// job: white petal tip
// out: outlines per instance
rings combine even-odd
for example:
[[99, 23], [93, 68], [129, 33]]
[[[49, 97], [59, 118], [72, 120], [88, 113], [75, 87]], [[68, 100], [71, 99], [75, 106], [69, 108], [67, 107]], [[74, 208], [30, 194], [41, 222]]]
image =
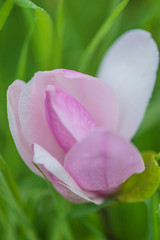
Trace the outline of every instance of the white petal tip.
[[136, 132], [142, 120], [154, 87], [159, 60], [159, 53], [157, 45], [150, 33], [144, 30], [139, 29], [135, 29], [127, 32], [122, 35], [113, 45], [104, 57], [101, 64], [98, 77], [105, 81], [113, 90], [118, 100], [120, 108], [120, 117], [119, 126], [117, 132], [127, 139], [131, 139]]

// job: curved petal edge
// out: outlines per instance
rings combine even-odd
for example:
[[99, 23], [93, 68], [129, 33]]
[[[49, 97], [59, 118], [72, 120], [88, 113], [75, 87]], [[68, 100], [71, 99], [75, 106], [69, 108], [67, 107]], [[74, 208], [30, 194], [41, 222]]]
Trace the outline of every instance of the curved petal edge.
[[104, 57], [99, 70], [98, 77], [105, 81], [113, 90], [118, 100], [120, 109], [120, 118], [118, 130], [119, 134], [127, 139], [131, 139], [136, 132], [142, 120], [154, 87], [159, 60], [159, 52], [157, 46], [155, 42], [152, 38], [149, 32], [140, 29], [136, 29], [127, 32], [120, 37], [113, 45]]
[[100, 199], [95, 199], [94, 200], [95, 196], [92, 196], [90, 197], [91, 194], [84, 192], [77, 184], [70, 175], [58, 161], [40, 146], [38, 144], [34, 144], [34, 161], [36, 164], [40, 164], [44, 166], [48, 171], [61, 181], [62, 182], [53, 182], [53, 186], [56, 185], [56, 189], [61, 193], [62, 193], [62, 186], [67, 188], [71, 193], [71, 197], [70, 195], [69, 197], [67, 193], [68, 198], [68, 199], [72, 199], [73, 202], [74, 197], [73, 197], [75, 194], [75, 198], [82, 199], [85, 201], [93, 202], [97, 204], [99, 204], [104, 200]]

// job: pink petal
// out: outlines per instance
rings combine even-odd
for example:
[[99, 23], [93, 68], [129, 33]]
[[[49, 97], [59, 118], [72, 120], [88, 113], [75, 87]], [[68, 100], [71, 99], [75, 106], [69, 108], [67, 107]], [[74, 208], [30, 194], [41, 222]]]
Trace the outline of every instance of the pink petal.
[[19, 153], [23, 159], [30, 169], [37, 173], [39, 173], [37, 169], [35, 167], [32, 162], [32, 150], [27, 143], [23, 135], [19, 120], [18, 113], [18, 103], [20, 94], [24, 88], [25, 87], [25, 83], [23, 81], [17, 80], [16, 80], [13, 84], [9, 86], [7, 93], [7, 108], [9, 124], [10, 130], [15, 143]]
[[67, 154], [65, 158], [64, 167], [70, 174], [77, 183], [83, 190], [93, 192], [104, 195], [115, 192], [119, 186], [128, 178], [133, 174], [142, 172], [144, 169], [144, 165], [143, 160], [139, 152], [133, 145], [122, 138], [104, 129], [96, 129], [87, 136], [84, 140], [79, 143], [75, 144], [71, 150]]
[[88, 201], [83, 198], [82, 198], [71, 191], [67, 186], [68, 185], [62, 184], [64, 183], [53, 181], [55, 182], [52, 182], [53, 187], [65, 198], [71, 202], [78, 204], [88, 202]]
[[156, 73], [158, 68], [159, 58], [159, 52], [157, 46], [155, 42], [152, 38], [149, 32], [140, 29], [136, 29], [127, 32], [118, 39], [104, 57], [99, 72], [98, 76], [108, 84], [112, 88], [115, 93], [118, 100], [119, 105], [120, 109], [120, 119], [117, 133], [123, 136], [127, 139], [131, 139], [136, 132], [142, 120], [147, 106], [153, 90], [156, 78]]
[[[58, 182], [58, 181], [53, 183], [58, 191], [64, 195], [69, 199], [72, 199], [76, 201], [76, 199], [85, 201], [89, 201], [97, 203], [101, 202], [97, 199], [97, 202], [96, 200], [92, 200], [87, 194], [87, 193], [80, 189], [76, 182], [73, 179], [70, 175], [59, 162], [44, 149], [40, 146], [36, 144], [34, 144], [34, 161], [36, 164], [40, 164], [45, 167], [46, 170], [48, 171], [61, 181], [62, 182]], [[65, 193], [64, 191], [65, 189]]]
[[60, 147], [53, 135], [48, 125], [45, 115], [45, 110], [44, 106], [45, 98], [45, 90], [47, 85], [52, 85], [57, 86], [69, 94], [74, 98], [87, 109], [93, 118], [97, 125], [105, 125], [109, 129], [115, 130], [118, 122], [118, 109], [117, 102], [110, 88], [106, 86], [106, 84], [99, 80], [95, 78], [79, 73], [73, 71], [65, 70], [52, 70], [54, 71], [36, 73], [32, 80], [27, 83], [20, 96], [19, 105], [19, 115], [20, 121], [25, 138], [28, 144], [36, 143], [42, 146], [57, 159], [62, 162], [64, 158], [64, 151]]
[[29, 146], [32, 146], [33, 143], [36, 143], [42, 146], [55, 157], [61, 162], [63, 162], [64, 156], [64, 152], [57, 142], [58, 141], [54, 138], [46, 120], [45, 113], [44, 100], [45, 102], [45, 93], [46, 83], [49, 84], [51, 83], [50, 79], [46, 77], [47, 78], [42, 81], [37, 76], [30, 81], [28, 82], [23, 90], [20, 95], [18, 109], [18, 113], [23, 134]]
[[49, 125], [53, 133], [57, 140], [64, 150], [68, 151], [76, 142], [76, 141], [80, 141], [88, 132], [95, 128], [96, 125], [95, 125], [94, 121], [88, 111], [78, 102], [72, 97], [68, 94], [59, 88], [52, 85], [48, 85], [46, 91], [46, 99], [45, 103], [46, 115]]

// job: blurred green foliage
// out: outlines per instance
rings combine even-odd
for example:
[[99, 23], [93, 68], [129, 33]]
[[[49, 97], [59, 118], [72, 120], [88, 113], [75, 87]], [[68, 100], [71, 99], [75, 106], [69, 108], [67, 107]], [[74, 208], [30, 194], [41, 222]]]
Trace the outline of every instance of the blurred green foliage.
[[[34, 0], [34, 4], [27, 0], [0, 0], [0, 151], [2, 155], [6, 160], [10, 178], [6, 178], [6, 175], [1, 169], [0, 174], [0, 239], [30, 239], [43, 239], [48, 240], [75, 239], [94, 240], [98, 239], [121, 240], [146, 240], [153, 239], [152, 230], [157, 237], [156, 229], [152, 229], [152, 220], [157, 219], [159, 225], [159, 214], [152, 216], [148, 210], [148, 203], [123, 204], [115, 202], [98, 210], [91, 205], [74, 206], [54, 192], [51, 191], [45, 181], [32, 173], [26, 166], [21, 159], [16, 149], [8, 127], [6, 108], [6, 92], [9, 85], [17, 78], [27, 81], [31, 78], [36, 71], [43, 70], [51, 70], [55, 68], [64, 68], [76, 70], [80, 69], [82, 60], [85, 56], [86, 50], [110, 15], [122, 0]], [[119, 35], [128, 30], [134, 28], [142, 28], [151, 32], [159, 47], [160, 47], [160, 0], [130, 0], [126, 8], [114, 20], [110, 28], [96, 46], [89, 61], [82, 71], [95, 76], [102, 57], [112, 43]], [[133, 140], [140, 150], [152, 150], [156, 152], [160, 151], [160, 90], [159, 73], [153, 96], [150, 102], [146, 115], [140, 128]], [[90, 214], [79, 215], [74, 218], [68, 216], [76, 214], [87, 208], [94, 209], [87, 212]], [[20, 200], [17, 200], [12, 184], [9, 184], [15, 180], [15, 184]], [[158, 209], [159, 193], [154, 208]], [[58, 198], [59, 205], [55, 204], [55, 198]]]

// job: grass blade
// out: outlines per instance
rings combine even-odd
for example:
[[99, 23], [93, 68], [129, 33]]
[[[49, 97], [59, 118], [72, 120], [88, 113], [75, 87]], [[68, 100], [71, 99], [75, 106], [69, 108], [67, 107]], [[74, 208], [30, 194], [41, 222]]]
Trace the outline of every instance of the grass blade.
[[62, 58], [63, 42], [62, 43], [63, 35], [63, 22], [64, 6], [64, 0], [60, 0], [59, 3], [58, 9], [57, 13], [56, 26], [57, 35], [55, 45], [55, 62], [54, 64], [56, 68], [61, 68], [62, 66]]
[[[53, 55], [54, 37], [54, 28], [51, 17], [50, 16], [43, 8], [41, 8], [29, 0], [11, 0], [19, 6], [25, 8], [29, 8], [34, 10], [36, 17], [36, 26], [34, 30], [33, 41], [34, 39], [34, 48], [36, 59], [38, 63], [38, 67], [42, 70], [46, 70], [52, 68], [53, 68], [53, 59], [52, 61]], [[32, 16], [32, 19], [29, 15], [28, 19], [31, 25], [34, 20]]]
[[52, 69], [53, 61], [52, 59], [53, 55], [53, 48], [54, 44], [53, 33], [53, 26], [52, 21], [50, 17], [47, 13], [46, 11], [41, 11], [40, 9], [36, 9], [35, 11], [36, 15], [37, 28], [34, 30], [36, 30], [34, 36], [35, 46], [35, 50], [37, 47], [37, 53], [39, 62], [38, 63], [42, 71], [43, 70]]
[[6, 164], [1, 155], [0, 157], [0, 169], [2, 173], [5, 177], [6, 180], [13, 195], [17, 202], [20, 206], [23, 206], [23, 202], [22, 201], [18, 190], [15, 182], [11, 176], [9, 172]]
[[25, 230], [28, 237], [30, 237], [31, 240], [37, 240], [37, 237], [31, 223], [28, 218], [24, 210], [25, 208], [17, 187], [16, 183], [9, 172], [6, 164], [1, 155], [0, 157], [0, 178], [1, 182], [0, 191], [0, 196], [6, 203], [11, 209], [14, 214], [19, 218], [16, 219], [19, 219], [19, 223]]
[[13, 2], [9, 1], [11, 0], [6, 0], [2, 7], [1, 6], [0, 13], [0, 30], [1, 30], [5, 23], [13, 7]]
[[112, 13], [108, 19], [107, 17], [107, 19], [99, 30], [96, 34], [92, 41], [90, 43], [85, 52], [80, 64], [80, 71], [85, 71], [97, 47], [109, 31], [112, 26], [117, 18], [127, 5], [129, 1], [130, 0], [123, 0]]
[[41, 9], [39, 10], [44, 11], [44, 9], [39, 7], [31, 1], [29, 0], [12, 0], [12, 1], [21, 7], [30, 8], [37, 9]]
[[25, 39], [23, 44], [19, 59], [18, 64], [16, 76], [16, 79], [25, 79], [26, 71], [26, 67], [28, 52], [29, 43], [32, 35], [34, 26], [34, 21], [33, 23], [30, 30]]

